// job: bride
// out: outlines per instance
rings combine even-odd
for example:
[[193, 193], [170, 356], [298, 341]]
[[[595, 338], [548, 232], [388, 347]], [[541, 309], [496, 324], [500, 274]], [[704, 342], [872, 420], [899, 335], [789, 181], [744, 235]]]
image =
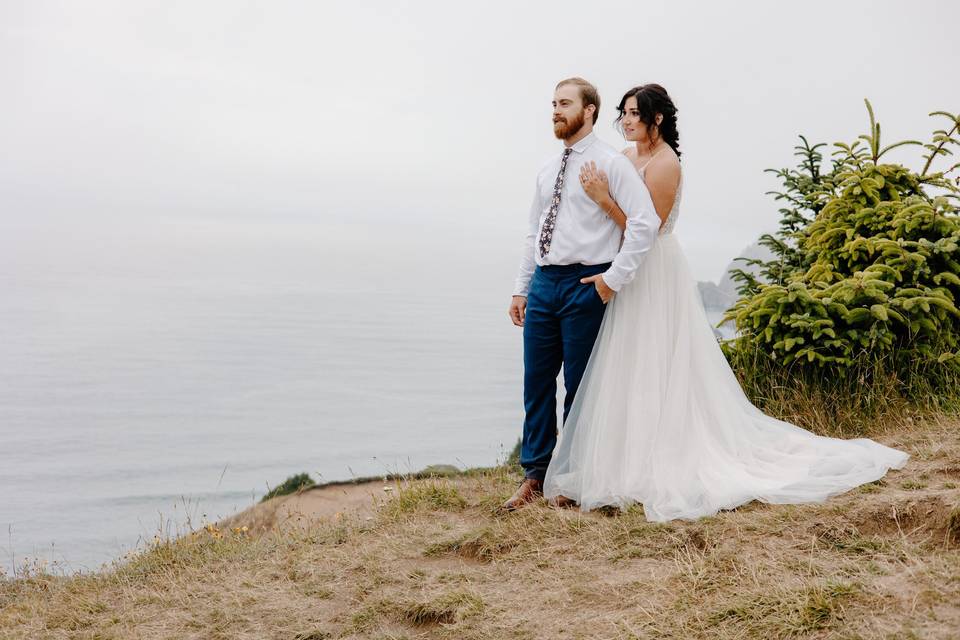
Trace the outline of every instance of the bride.
[[[630, 89], [620, 101], [618, 123], [626, 139], [636, 144], [624, 150], [647, 185], [662, 223], [658, 238], [633, 281], [623, 287], [608, 305], [582, 381], [546, 472], [543, 493], [556, 507], [578, 505], [583, 512], [606, 504], [621, 507], [642, 502], [647, 520], [696, 519], [755, 500], [772, 503], [819, 502], [862, 484], [880, 479], [890, 468], [901, 468], [909, 455], [864, 438], [845, 440], [819, 436], [764, 414], [749, 402], [719, 347], [700, 300], [697, 286], [673, 230], [678, 217], [683, 183], [674, 104], [662, 86], [650, 84]], [[587, 164], [579, 176], [586, 192], [622, 229], [627, 218], [610, 196], [605, 175]]]

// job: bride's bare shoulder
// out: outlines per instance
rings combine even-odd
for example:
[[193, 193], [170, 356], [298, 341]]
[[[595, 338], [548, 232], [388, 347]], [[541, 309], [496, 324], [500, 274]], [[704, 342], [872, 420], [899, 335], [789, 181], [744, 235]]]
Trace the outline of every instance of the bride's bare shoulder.
[[679, 158], [671, 148], [668, 152], [661, 153], [650, 160], [644, 172], [644, 176], [649, 188], [666, 188], [674, 192], [679, 183], [681, 172], [681, 167]]
[[636, 150], [635, 146], [629, 146], [624, 148], [621, 152], [625, 156], [632, 161], [636, 159]]

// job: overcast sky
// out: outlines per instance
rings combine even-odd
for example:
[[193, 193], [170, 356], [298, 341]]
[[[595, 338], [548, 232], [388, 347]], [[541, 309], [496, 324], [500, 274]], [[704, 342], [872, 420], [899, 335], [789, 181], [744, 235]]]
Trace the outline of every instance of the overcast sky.
[[[960, 111], [958, 3], [949, 1], [881, 2], [502, 2], [185, 2], [0, 0], [0, 141], [0, 248], [24, 258], [48, 240], [44, 230], [76, 230], [60, 237], [67, 246], [97, 234], [176, 223], [206, 231], [205, 240], [230, 243], [231, 231], [291, 223], [341, 246], [343, 256], [386, 267], [404, 250], [484, 267], [508, 296], [537, 168], [563, 144], [552, 137], [550, 101], [557, 80], [579, 74], [598, 85], [602, 99], [598, 134], [619, 148], [625, 144], [612, 127], [615, 105], [626, 88], [645, 82], [663, 83], [678, 105], [686, 189], [678, 231], [698, 279], [716, 280], [731, 257], [777, 222], [776, 205], [764, 192], [777, 185], [762, 169], [791, 164], [797, 133], [818, 141], [851, 140], [867, 127], [862, 98], [870, 97], [888, 140], [929, 136], [932, 110]], [[378, 243], [372, 255], [360, 237]]]

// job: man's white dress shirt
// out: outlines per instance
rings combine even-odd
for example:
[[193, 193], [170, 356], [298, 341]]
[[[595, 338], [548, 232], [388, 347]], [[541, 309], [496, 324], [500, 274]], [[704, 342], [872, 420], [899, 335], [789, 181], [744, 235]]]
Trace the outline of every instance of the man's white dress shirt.
[[[524, 241], [520, 266], [513, 295], [527, 296], [535, 266], [580, 264], [591, 265], [613, 262], [602, 275], [608, 287], [616, 291], [632, 280], [646, 252], [651, 248], [657, 237], [660, 221], [643, 180], [629, 159], [591, 133], [573, 145], [567, 162], [558, 213], [549, 252], [543, 257], [539, 256], [538, 239], [552, 200], [555, 182], [563, 154], [558, 155], [541, 168], [537, 177], [536, 190], [529, 214], [528, 232]], [[610, 194], [627, 216], [625, 232], [587, 195], [579, 181], [580, 167], [591, 161], [608, 176]]]

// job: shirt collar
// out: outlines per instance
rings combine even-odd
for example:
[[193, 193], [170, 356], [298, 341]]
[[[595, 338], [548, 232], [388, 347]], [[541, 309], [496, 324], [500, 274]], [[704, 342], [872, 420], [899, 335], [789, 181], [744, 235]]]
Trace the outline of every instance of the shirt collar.
[[574, 152], [581, 153], [587, 149], [591, 145], [597, 140], [595, 133], [591, 131], [589, 134], [570, 147]]

